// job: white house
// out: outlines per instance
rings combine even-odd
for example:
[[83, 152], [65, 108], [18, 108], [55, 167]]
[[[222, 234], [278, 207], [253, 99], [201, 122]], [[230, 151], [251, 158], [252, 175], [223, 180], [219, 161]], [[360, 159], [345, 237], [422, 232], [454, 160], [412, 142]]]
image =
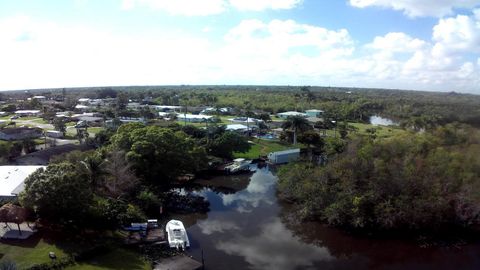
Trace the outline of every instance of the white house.
[[63, 138], [63, 133], [59, 131], [51, 130], [47, 131], [46, 130], [46, 135], [47, 137], [56, 138]]
[[78, 101], [79, 104], [84, 105], [89, 105], [91, 100], [90, 98], [80, 98]]
[[181, 106], [178, 106], [162, 105], [158, 105], [154, 107], [156, 109], [154, 110], [165, 112], [173, 112], [182, 111], [180, 110], [184, 107]]
[[199, 123], [211, 121], [212, 117], [213, 116], [203, 115], [184, 114], [179, 113], [178, 115], [177, 113], [177, 120], [180, 121], [194, 123]]
[[309, 117], [321, 117], [324, 112], [323, 110], [312, 109], [310, 110], [306, 110], [306, 112], [305, 112], [308, 118]]
[[19, 116], [38, 116], [40, 114], [40, 110], [18, 110], [14, 112], [16, 113], [15, 114]]
[[27, 177], [38, 169], [41, 168], [46, 168], [46, 166], [0, 166], [0, 198], [13, 198], [17, 196], [21, 192], [24, 190], [24, 182]]
[[229, 124], [231, 125], [226, 125], [226, 130], [229, 131], [233, 131], [241, 133], [246, 133], [248, 131], [248, 127], [242, 124]]
[[0, 129], [0, 140], [4, 140], [9, 141], [15, 140], [32, 139], [40, 137], [44, 134], [43, 133], [42, 129], [38, 128], [20, 127], [16, 127], [18, 128], [4, 128]]
[[256, 123], [263, 122], [263, 120], [259, 119], [243, 117], [238, 117], [229, 119], [228, 120], [235, 123]]
[[307, 117], [307, 114], [299, 112], [293, 111], [289, 111], [285, 112], [279, 113], [278, 112], [277, 117], [284, 119], [287, 119], [289, 117], [296, 116]]

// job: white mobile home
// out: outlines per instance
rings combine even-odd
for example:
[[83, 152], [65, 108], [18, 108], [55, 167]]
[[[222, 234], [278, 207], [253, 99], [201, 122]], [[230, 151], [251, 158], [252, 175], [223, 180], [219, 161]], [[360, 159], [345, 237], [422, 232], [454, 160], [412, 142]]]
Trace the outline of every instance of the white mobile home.
[[289, 111], [285, 112], [279, 113], [278, 112], [277, 117], [284, 119], [287, 119], [289, 117], [296, 116], [307, 117], [307, 114], [299, 112], [293, 111]]
[[268, 159], [270, 163], [275, 164], [280, 164], [287, 163], [293, 161], [297, 161], [300, 156], [300, 149], [296, 148], [298, 149], [292, 149], [276, 152], [272, 152], [268, 154]]

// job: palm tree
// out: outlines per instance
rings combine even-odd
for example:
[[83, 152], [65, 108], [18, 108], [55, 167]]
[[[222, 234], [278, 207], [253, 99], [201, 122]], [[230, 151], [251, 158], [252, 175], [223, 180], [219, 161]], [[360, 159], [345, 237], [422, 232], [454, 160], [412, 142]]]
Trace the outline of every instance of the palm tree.
[[285, 122], [281, 125], [284, 130], [288, 129], [292, 130], [294, 135], [293, 140], [293, 145], [297, 144], [297, 133], [298, 131], [302, 132], [310, 129], [311, 127], [307, 119], [301, 116], [292, 116], [287, 118]]
[[97, 187], [100, 184], [98, 183], [100, 179], [105, 173], [103, 160], [99, 157], [91, 155], [92, 156], [87, 156], [84, 160], [80, 162], [83, 168], [85, 173], [86, 173], [93, 188]]

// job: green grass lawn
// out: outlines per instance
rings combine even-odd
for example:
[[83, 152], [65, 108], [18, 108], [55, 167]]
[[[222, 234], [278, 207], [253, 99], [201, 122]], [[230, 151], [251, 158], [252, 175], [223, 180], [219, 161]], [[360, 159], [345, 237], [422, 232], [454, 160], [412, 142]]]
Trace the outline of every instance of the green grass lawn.
[[399, 135], [404, 133], [408, 131], [405, 130], [400, 128], [401, 127], [391, 126], [375, 126], [370, 124], [358, 123], [350, 123], [348, 124], [354, 126], [358, 129], [357, 133], [360, 134], [369, 134], [365, 131], [370, 128], [375, 128], [376, 130], [376, 134], [378, 138], [384, 138]]
[[51, 260], [48, 255], [49, 251], [55, 252], [58, 258], [62, 258], [67, 257], [66, 253], [60, 248], [54, 244], [40, 236], [36, 235], [26, 240], [2, 240], [0, 243], [0, 251], [1, 257], [0, 261], [14, 261], [19, 269], [24, 269], [36, 264], [46, 263]]
[[103, 255], [99, 256], [94, 259], [85, 262], [79, 263], [72, 267], [68, 267], [65, 269], [72, 270], [95, 270], [110, 269], [129, 270], [133, 270], [137, 269], [142, 270], [152, 269], [150, 263], [146, 261], [138, 254], [134, 252], [123, 249], [118, 249]]
[[88, 127], [88, 132], [91, 134], [95, 134], [100, 132], [100, 131], [104, 129], [103, 127], [90, 127], [89, 129]]
[[[45, 119], [40, 118], [36, 118], [32, 120], [32, 122], [42, 124], [49, 124], [49, 122], [44, 120]], [[23, 118], [19, 118], [22, 119], [23, 121]]]
[[244, 153], [234, 153], [234, 157], [237, 158], [241, 158], [252, 159], [257, 158], [260, 156], [264, 156], [268, 155], [268, 153], [272, 152], [301, 147], [300, 143], [297, 147], [296, 147], [292, 145], [288, 144], [281, 143], [277, 141], [271, 141], [259, 139], [252, 139], [254, 140], [250, 140], [255, 144], [253, 144], [248, 152]]
[[[39, 233], [25, 240], [0, 240], [0, 261], [8, 261], [15, 262], [18, 269], [25, 269], [37, 264], [48, 263], [52, 260], [49, 257], [49, 252], [54, 252], [58, 259], [68, 258], [69, 254], [76, 253], [82, 250], [87, 250], [91, 248], [94, 242], [99, 243], [104, 243], [109, 240], [93, 238], [85, 241], [74, 238], [67, 240], [65, 236], [60, 236], [54, 233]], [[142, 258], [141, 254], [122, 248], [117, 244], [113, 244], [111, 252], [103, 253], [90, 259], [80, 262], [73, 266], [66, 268], [69, 269], [152, 269], [150, 263]]]

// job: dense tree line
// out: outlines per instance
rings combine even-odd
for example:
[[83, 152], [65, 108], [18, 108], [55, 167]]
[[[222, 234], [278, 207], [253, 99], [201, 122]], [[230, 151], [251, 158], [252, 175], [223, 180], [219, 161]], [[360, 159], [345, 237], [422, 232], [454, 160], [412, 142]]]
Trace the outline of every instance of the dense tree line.
[[20, 196], [20, 203], [31, 210], [44, 221], [59, 225], [99, 229], [115, 228], [120, 225], [135, 221], [143, 220], [148, 216], [157, 216], [161, 205], [173, 205], [169, 192], [174, 182], [182, 175], [195, 173], [208, 167], [208, 160], [215, 157], [230, 158], [234, 151], [247, 151], [250, 147], [245, 137], [227, 131], [222, 127], [213, 126], [206, 130], [193, 127], [189, 128], [173, 124], [164, 127], [152, 125], [148, 126], [138, 123], [130, 123], [120, 126], [117, 131], [107, 130], [99, 133], [90, 141], [99, 149], [85, 152], [75, 151], [54, 159], [46, 169], [37, 170], [25, 180], [25, 190]]
[[480, 150], [480, 136], [479, 131], [468, 126], [448, 125], [427, 133], [413, 133], [381, 140], [375, 140], [367, 136], [353, 139], [342, 154], [324, 167], [313, 166], [308, 163], [299, 163], [288, 165], [280, 170], [279, 189], [283, 198], [294, 201], [301, 209], [300, 213], [305, 218], [320, 219], [331, 225], [364, 230], [440, 230], [455, 227], [466, 228], [480, 223], [480, 158], [478, 154]]

